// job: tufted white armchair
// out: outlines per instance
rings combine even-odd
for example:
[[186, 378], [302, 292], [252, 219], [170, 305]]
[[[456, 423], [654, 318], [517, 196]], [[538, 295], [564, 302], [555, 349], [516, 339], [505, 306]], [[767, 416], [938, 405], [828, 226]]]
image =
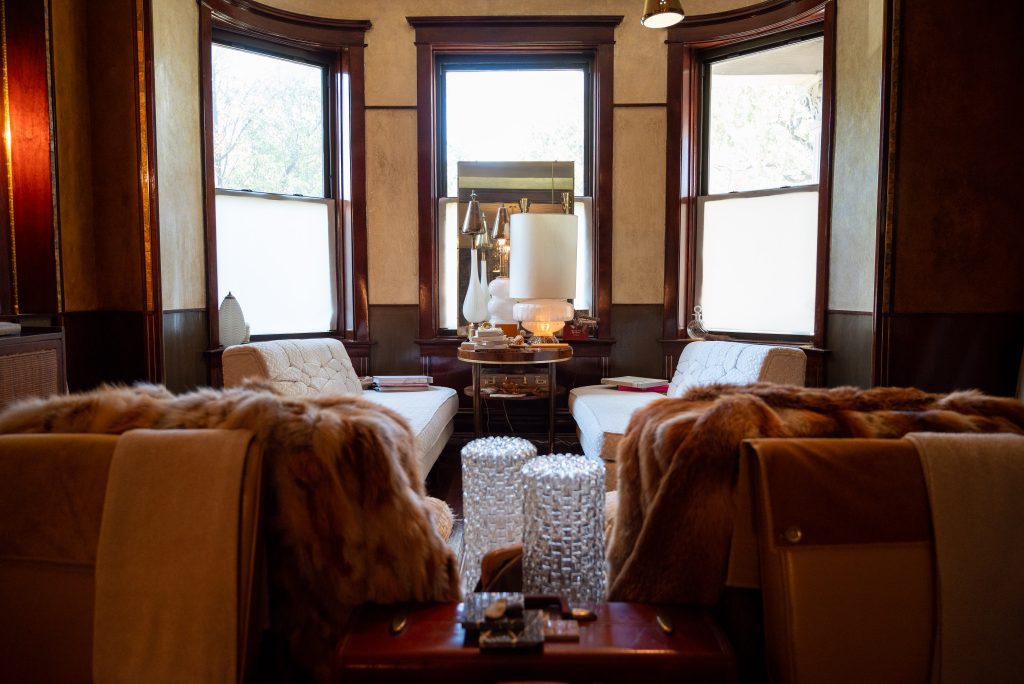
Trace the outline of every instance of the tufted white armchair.
[[587, 455], [600, 457], [611, 464], [615, 461], [616, 450], [634, 411], [656, 399], [681, 396], [692, 387], [714, 384], [748, 384], [764, 382], [802, 386], [805, 381], [806, 357], [802, 350], [792, 347], [721, 341], [699, 341], [689, 343], [684, 347], [666, 394], [647, 392], [624, 392], [607, 385], [586, 386], [573, 389], [569, 397], [570, 410], [576, 422], [581, 445]]

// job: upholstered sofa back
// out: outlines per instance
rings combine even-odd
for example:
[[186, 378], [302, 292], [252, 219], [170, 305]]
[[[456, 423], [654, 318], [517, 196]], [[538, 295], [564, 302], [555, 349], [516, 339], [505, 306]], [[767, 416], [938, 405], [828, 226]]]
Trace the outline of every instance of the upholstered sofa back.
[[[0, 434], [0, 682], [88, 682], [97, 671], [97, 650], [126, 663], [153, 652], [154, 644], [189, 644], [209, 637], [203, 632], [211, 626], [190, 624], [187, 630], [177, 630], [171, 622], [162, 623], [159, 641], [147, 634], [125, 634], [123, 638], [96, 638], [97, 613], [111, 606], [102, 602], [104, 591], [97, 583], [97, 561], [117, 564], [115, 575], [128, 565], [101, 558], [102, 536], [111, 534], [111, 491], [117, 447], [126, 436], [87, 434]], [[225, 635], [234, 645], [236, 659], [212, 669], [236, 672], [239, 682], [256, 662], [256, 643], [262, 626], [257, 546], [261, 492], [262, 453], [252, 444], [244, 455], [246, 466], [235, 501], [226, 503], [238, 510], [237, 547], [222, 551], [236, 569], [236, 584], [224, 588], [224, 604], [233, 606], [226, 619], [237, 618], [237, 634]], [[169, 510], [146, 508], [138, 518], [119, 517], [119, 524], [145, 529]], [[170, 439], [182, 438], [194, 446], [194, 433], [208, 433], [216, 439], [227, 433], [251, 440], [247, 431], [210, 430], [206, 431], [167, 431]], [[169, 567], [168, 572], [186, 576], [194, 559], [186, 549], [179, 568]], [[196, 478], [222, 479], [222, 471], [213, 466], [196, 471]], [[146, 568], [151, 559], [140, 558], [137, 567]], [[153, 489], [144, 489], [143, 499], [153, 498]], [[146, 598], [134, 593], [132, 600], [146, 603]], [[150, 670], [157, 681], [159, 668], [154, 665]], [[172, 483], [158, 492], [176, 491]], [[210, 521], [194, 519], [187, 523], [198, 525]], [[215, 459], [199, 458], [200, 463]], [[203, 435], [198, 440], [210, 443]]]
[[689, 343], [684, 347], [667, 393], [667, 397], [680, 397], [691, 387], [715, 384], [749, 384], [759, 382], [803, 386], [805, 377], [806, 357], [803, 351], [794, 347], [765, 345], [723, 341], [700, 341]]
[[267, 380], [284, 395], [299, 396], [310, 394], [335, 394], [360, 395], [362, 391], [361, 383], [342, 342], [332, 338], [294, 339], [257, 342], [229, 347], [223, 353], [224, 384], [228, 387], [239, 385], [245, 378], [257, 378]]

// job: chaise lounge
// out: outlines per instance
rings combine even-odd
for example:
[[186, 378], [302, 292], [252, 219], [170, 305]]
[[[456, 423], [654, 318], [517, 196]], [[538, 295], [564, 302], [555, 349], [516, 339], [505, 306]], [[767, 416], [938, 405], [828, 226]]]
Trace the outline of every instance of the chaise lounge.
[[432, 385], [427, 391], [386, 393], [363, 388], [342, 342], [332, 338], [265, 341], [227, 347], [223, 354], [224, 387], [234, 387], [251, 380], [266, 381], [278, 392], [287, 396], [312, 396], [334, 394], [362, 397], [393, 410], [408, 421], [416, 437], [421, 475], [425, 479], [453, 432], [455, 415], [458, 408], [458, 399], [454, 389]]

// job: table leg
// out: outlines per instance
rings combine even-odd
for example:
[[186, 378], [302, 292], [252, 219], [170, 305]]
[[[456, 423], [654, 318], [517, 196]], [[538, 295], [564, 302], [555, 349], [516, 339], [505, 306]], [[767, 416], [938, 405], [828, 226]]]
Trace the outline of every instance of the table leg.
[[555, 405], [557, 392], [556, 389], [556, 363], [548, 363], [548, 370], [549, 404], [549, 412], [548, 453], [555, 453]]
[[475, 437], [479, 438], [482, 433], [481, 388], [481, 364], [477, 363], [472, 363], [473, 397], [474, 429]]

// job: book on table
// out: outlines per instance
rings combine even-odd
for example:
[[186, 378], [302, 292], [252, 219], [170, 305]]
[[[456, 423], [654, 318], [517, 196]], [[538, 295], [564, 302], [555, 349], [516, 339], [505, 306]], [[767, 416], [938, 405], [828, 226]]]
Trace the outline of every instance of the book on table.
[[619, 377], [601, 378], [601, 384], [614, 386], [620, 388], [639, 390], [660, 391], [656, 388], [666, 387], [670, 383], [663, 379], [650, 378], [637, 376], [617, 376]]
[[373, 382], [379, 386], [412, 385], [429, 385], [432, 381], [432, 376], [422, 375], [374, 375]]

